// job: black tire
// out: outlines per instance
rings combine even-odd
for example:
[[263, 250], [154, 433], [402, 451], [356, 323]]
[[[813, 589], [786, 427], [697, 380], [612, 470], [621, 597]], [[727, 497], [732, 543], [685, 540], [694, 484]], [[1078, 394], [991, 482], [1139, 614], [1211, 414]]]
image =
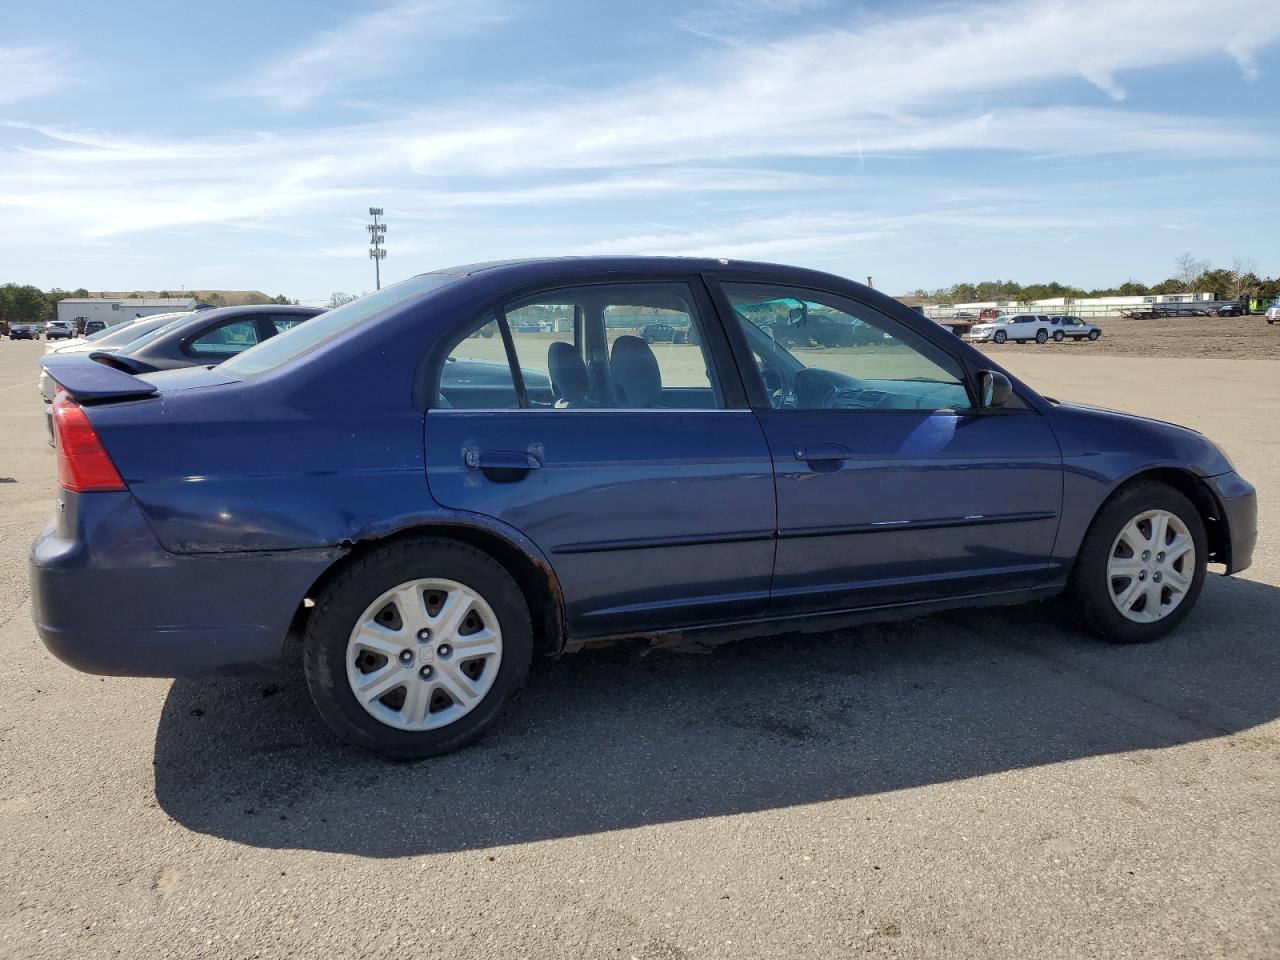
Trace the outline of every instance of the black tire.
[[994, 333], [993, 338], [994, 342], [998, 344], [1002, 344], [1006, 342], [1007, 338], [1005, 331], [998, 331]]
[[1049, 338], [1048, 330], [1040, 329], [1035, 333], [1035, 342], [1039, 344], [1043, 344], [1047, 342]]
[[[1080, 547], [1069, 582], [1066, 598], [1076, 614], [1090, 631], [1103, 640], [1119, 644], [1141, 643], [1159, 639], [1177, 627], [1195, 606], [1204, 583], [1208, 548], [1203, 520], [1193, 503], [1176, 489], [1158, 482], [1137, 482], [1121, 489], [1106, 502], [1095, 517]], [[1195, 551], [1195, 566], [1190, 587], [1181, 603], [1162, 619], [1149, 623], [1134, 622], [1123, 616], [1112, 601], [1107, 574], [1107, 565], [1113, 544], [1125, 525], [1142, 512], [1156, 509], [1165, 510], [1176, 515], [1190, 531]]]
[[[452, 540], [422, 537], [399, 541], [362, 557], [337, 575], [320, 593], [305, 633], [303, 653], [306, 683], [319, 713], [336, 735], [354, 745], [395, 759], [415, 759], [453, 751], [475, 741], [497, 722], [510, 699], [525, 684], [533, 648], [529, 609], [523, 595], [508, 571], [484, 552]], [[452, 723], [436, 730], [408, 731], [384, 724], [365, 710], [351, 690], [346, 671], [347, 642], [358, 618], [383, 592], [416, 578], [444, 577], [462, 583], [482, 595], [498, 619], [502, 634], [501, 659], [493, 686], [470, 711]]]
[[1092, 341], [1096, 341], [1101, 335], [1099, 331], [1095, 330], [1090, 332], [1087, 336], [1088, 340]]
[[1053, 333], [1053, 339], [1057, 342], [1063, 342], [1065, 339], [1065, 334], [1060, 330]]

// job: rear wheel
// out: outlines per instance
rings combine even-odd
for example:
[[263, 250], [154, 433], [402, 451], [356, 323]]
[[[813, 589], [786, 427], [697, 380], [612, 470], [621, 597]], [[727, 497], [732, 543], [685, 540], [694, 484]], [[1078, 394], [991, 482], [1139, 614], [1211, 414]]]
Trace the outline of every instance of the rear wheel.
[[1047, 342], [1049, 335], [1047, 331], [1042, 328], [1035, 333], [1035, 341], [1039, 344], [1043, 344]]
[[1084, 623], [1099, 637], [1114, 643], [1144, 642], [1164, 636], [1188, 615], [1198, 599], [1206, 575], [1207, 540], [1202, 519], [1192, 502], [1180, 492], [1161, 483], [1137, 483], [1120, 491], [1099, 510], [1080, 548], [1069, 586], [1069, 596]]
[[331, 729], [349, 743], [396, 758], [416, 758], [447, 752], [474, 741], [496, 723], [512, 694], [524, 683], [531, 659], [532, 639], [529, 611], [519, 588], [505, 569], [487, 554], [454, 541], [422, 538], [394, 543], [354, 563], [323, 589], [305, 633], [304, 660], [307, 684], [317, 708]]

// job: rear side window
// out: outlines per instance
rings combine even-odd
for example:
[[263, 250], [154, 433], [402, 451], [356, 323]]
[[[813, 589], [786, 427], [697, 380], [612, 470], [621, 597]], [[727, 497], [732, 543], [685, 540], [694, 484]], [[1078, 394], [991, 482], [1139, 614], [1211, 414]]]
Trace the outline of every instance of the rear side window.
[[285, 315], [271, 315], [269, 320], [274, 329], [277, 334], [293, 328], [306, 320], [306, 317]]
[[508, 302], [502, 306], [514, 352], [509, 356], [497, 314], [486, 315], [453, 346], [441, 370], [436, 407], [468, 409], [508, 409], [520, 405], [513, 370], [519, 370], [528, 407], [536, 409], [710, 409], [723, 407], [722, 395], [704, 346], [704, 319], [688, 284], [677, 282], [589, 284], [559, 289]]

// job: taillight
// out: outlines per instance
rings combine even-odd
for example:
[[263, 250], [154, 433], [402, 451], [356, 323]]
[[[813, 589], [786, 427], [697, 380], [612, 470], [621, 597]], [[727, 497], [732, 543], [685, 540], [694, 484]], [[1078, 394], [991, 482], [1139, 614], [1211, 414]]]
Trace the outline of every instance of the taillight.
[[76, 492], [111, 491], [124, 491], [126, 486], [106, 451], [82, 407], [60, 393], [52, 408], [55, 431], [59, 484], [66, 490]]

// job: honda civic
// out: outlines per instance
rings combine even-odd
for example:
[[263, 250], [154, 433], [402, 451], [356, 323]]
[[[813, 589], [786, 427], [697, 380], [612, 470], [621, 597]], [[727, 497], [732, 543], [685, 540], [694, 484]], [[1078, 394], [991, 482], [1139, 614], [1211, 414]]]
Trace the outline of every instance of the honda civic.
[[[47, 648], [75, 668], [104, 675], [173, 676], [298, 669], [327, 725], [352, 744], [400, 758], [437, 754], [469, 743], [493, 725], [526, 677], [532, 658], [630, 638], [657, 645], [828, 629], [961, 607], [1010, 604], [1056, 595], [1090, 632], [1116, 643], [1156, 640], [1191, 613], [1211, 563], [1227, 575], [1249, 566], [1256, 539], [1255, 491], [1213, 442], [1185, 427], [1048, 399], [927, 318], [864, 285], [808, 269], [714, 259], [581, 258], [490, 263], [428, 272], [312, 318], [218, 365], [136, 374], [78, 357], [46, 356], [44, 366], [61, 387], [54, 411], [59, 483], [57, 510], [31, 551], [34, 621]], [[692, 331], [687, 342], [646, 342], [643, 328], [657, 322]], [[838, 340], [803, 335], [810, 317], [849, 328]]]

